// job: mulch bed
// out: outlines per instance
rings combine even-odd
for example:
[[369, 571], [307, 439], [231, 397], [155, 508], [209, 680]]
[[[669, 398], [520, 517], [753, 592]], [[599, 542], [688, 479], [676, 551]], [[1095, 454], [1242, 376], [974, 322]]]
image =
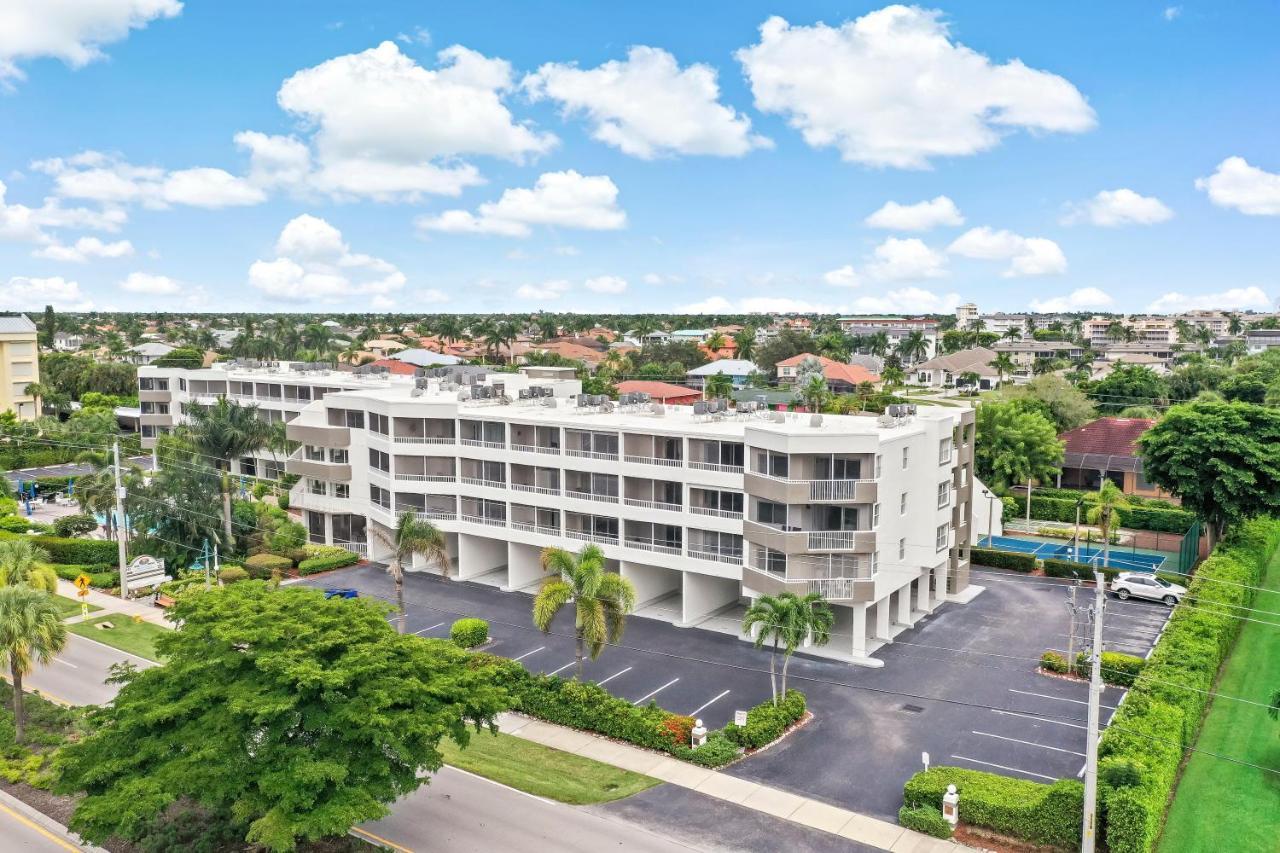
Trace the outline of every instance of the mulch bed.
[[984, 829], [968, 826], [961, 823], [955, 831], [953, 837], [957, 842], [977, 849], [991, 851], [995, 853], [1057, 853], [1059, 848], [1032, 844], [1028, 842], [1003, 836]]

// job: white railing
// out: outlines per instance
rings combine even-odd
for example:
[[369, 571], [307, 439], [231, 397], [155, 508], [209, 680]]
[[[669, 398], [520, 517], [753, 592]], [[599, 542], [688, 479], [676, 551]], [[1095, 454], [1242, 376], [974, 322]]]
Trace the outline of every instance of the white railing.
[[834, 479], [830, 480], [809, 480], [810, 499], [819, 501], [828, 500], [850, 500], [855, 499], [857, 484], [873, 481], [858, 479]]
[[742, 519], [744, 514], [740, 511], [733, 511], [714, 508], [692, 505], [688, 508], [692, 513], [719, 517], [731, 519]]
[[623, 460], [629, 463], [676, 467], [683, 467], [683, 459], [672, 459], [659, 457], [632, 455], [624, 455]]
[[624, 542], [625, 547], [632, 548], [678, 556], [682, 555], [682, 550], [680, 546], [660, 543], [649, 539], [637, 537], [627, 537]]
[[568, 448], [563, 452], [567, 456], [596, 459], [610, 461], [617, 461], [619, 457], [617, 453], [612, 453], [598, 452], [587, 450]]
[[528, 492], [539, 494], [559, 496], [561, 493], [559, 487], [548, 487], [516, 483], [512, 483], [510, 487], [512, 490]]
[[335, 541], [333, 544], [338, 547], [340, 547], [358, 554], [362, 557], [368, 557], [368, 548], [367, 543], [359, 543]]
[[465, 446], [481, 447], [491, 449], [506, 449], [506, 442], [496, 442], [473, 439], [462, 439], [461, 444]]
[[693, 469], [738, 474], [742, 474], [744, 470], [743, 466], [737, 465], [727, 465], [716, 463], [707, 462], [689, 461], [688, 466]]
[[742, 566], [744, 554], [740, 551], [724, 551], [690, 544], [687, 550], [688, 556], [700, 559], [729, 563]]
[[456, 510], [437, 510], [433, 509], [431, 510], [418, 511], [415, 513], [418, 520], [423, 521], [448, 520], [455, 520], [457, 516]]
[[395, 473], [395, 479], [399, 480], [417, 482], [456, 482], [456, 476], [451, 474], [443, 475], [414, 474], [404, 473]]
[[503, 481], [491, 480], [480, 478], [464, 476], [460, 478], [460, 482], [467, 485], [491, 487], [494, 488], [505, 489], [506, 485]]
[[617, 545], [619, 540], [617, 535], [599, 534], [591, 533], [587, 531], [571, 529], [566, 529], [563, 534], [569, 538], [601, 544]]
[[407, 436], [397, 435], [393, 437], [394, 443], [417, 444], [447, 444], [451, 445], [455, 443], [453, 436]]
[[585, 500], [609, 503], [619, 503], [618, 497], [609, 495], [565, 489], [565, 496], [581, 500]]
[[514, 451], [545, 454], [552, 455], [560, 455], [560, 448], [554, 447], [524, 444], [512, 444], [510, 448]]
[[808, 546], [810, 550], [853, 550], [856, 544], [856, 536], [854, 531], [810, 531], [808, 535]]
[[631, 506], [675, 512], [681, 512], [683, 508], [678, 504], [639, 499], [625, 498], [624, 503]]
[[464, 514], [459, 517], [463, 521], [494, 526], [506, 526], [507, 523], [505, 518], [490, 517]]
[[515, 529], [527, 532], [533, 532], [551, 536], [560, 536], [560, 528], [553, 526], [536, 524], [532, 522], [512, 521], [509, 525]]
[[851, 578], [832, 578], [828, 579], [808, 579], [807, 584], [808, 592], [816, 593], [829, 600], [846, 600], [855, 598], [856, 582]]

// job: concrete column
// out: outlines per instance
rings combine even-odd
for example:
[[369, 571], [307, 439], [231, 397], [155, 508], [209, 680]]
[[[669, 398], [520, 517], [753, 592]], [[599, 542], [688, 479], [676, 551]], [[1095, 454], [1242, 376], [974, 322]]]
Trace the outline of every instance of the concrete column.
[[916, 581], [916, 609], [921, 611], [928, 612], [932, 610], [930, 590], [931, 577], [927, 572], [923, 576]]
[[673, 593], [680, 591], [682, 581], [680, 572], [660, 567], [626, 561], [620, 563], [620, 575], [630, 581], [636, 590], [637, 609]]
[[935, 590], [934, 595], [935, 607], [940, 604], [946, 601], [947, 577], [947, 573], [948, 565], [945, 563], [932, 570], [934, 579]]
[[874, 637], [886, 641], [891, 640], [890, 625], [890, 599], [887, 597], [880, 600], [875, 603], [875, 616], [876, 620]]
[[902, 625], [913, 625], [911, 609], [912, 611], [911, 590], [909, 585], [897, 591], [897, 622]]
[[867, 627], [866, 622], [866, 604], [854, 604], [851, 609], [852, 617], [851, 622], [852, 644], [851, 653], [856, 656], [866, 656]]
[[507, 584], [503, 587], [505, 591], [519, 590], [531, 586], [548, 575], [542, 569], [540, 563], [540, 552], [535, 546], [512, 542], [508, 544], [508, 573]]

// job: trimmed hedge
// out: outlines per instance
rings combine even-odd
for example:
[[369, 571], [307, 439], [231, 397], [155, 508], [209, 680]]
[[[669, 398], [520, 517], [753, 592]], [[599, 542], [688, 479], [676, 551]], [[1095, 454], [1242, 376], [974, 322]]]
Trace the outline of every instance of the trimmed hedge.
[[488, 623], [484, 620], [476, 618], [463, 618], [454, 622], [450, 631], [450, 637], [455, 644], [462, 648], [468, 649], [483, 644], [488, 638]]
[[1089, 582], [1093, 581], [1095, 571], [1101, 571], [1105, 579], [1109, 580], [1125, 570], [1117, 567], [1095, 567], [1088, 564], [1066, 560], [1047, 558], [1042, 561], [1045, 575], [1050, 577], [1070, 579], [1077, 575], [1083, 581]]
[[244, 562], [244, 567], [250, 577], [257, 579], [269, 579], [275, 571], [283, 572], [292, 568], [294, 564], [290, 558], [270, 553], [260, 553], [248, 557]]
[[[1125, 528], [1179, 534], [1185, 533], [1196, 519], [1194, 513], [1165, 504], [1136, 503], [1130, 495], [1124, 499], [1130, 505], [1116, 510], [1121, 520], [1119, 525]], [[1035, 520], [1050, 521], [1072, 524], [1076, 519], [1076, 494], [1063, 490], [1053, 490], [1054, 494], [1068, 494], [1072, 497], [1058, 497], [1047, 493], [1048, 489], [1036, 489], [1032, 491], [1031, 506], [1031, 518]], [[1004, 520], [1025, 518], [1026, 508], [1025, 496], [1004, 498]], [[1096, 492], [1086, 492], [1080, 520], [1084, 523], [1090, 505], [1096, 501]]]
[[1040, 659], [1040, 667], [1048, 671], [1060, 674], [1068, 674], [1073, 671], [1066, 658], [1066, 656], [1058, 652], [1050, 650], [1043, 653]]
[[243, 568], [238, 566], [228, 566], [220, 570], [218, 574], [218, 578], [220, 582], [226, 585], [241, 581], [248, 580], [250, 576], [248, 572]]
[[1037, 566], [1037, 561], [1035, 555], [1006, 551], [997, 549], [973, 547], [970, 551], [970, 559], [972, 563], [990, 567], [1008, 569], [1020, 572], [1029, 573], [1035, 570]]
[[[1108, 684], [1128, 688], [1133, 686], [1145, 668], [1146, 659], [1129, 654], [1103, 651], [1101, 679]], [[1091, 676], [1091, 666], [1084, 652], [1077, 655], [1076, 672], [1087, 678]]]
[[964, 823], [1037, 843], [1075, 850], [1082, 831], [1083, 785], [1074, 779], [1045, 784], [962, 768], [940, 766], [915, 774], [904, 786], [904, 806], [911, 809], [930, 809], [939, 813], [948, 784], [955, 784], [960, 797], [959, 819]]
[[740, 727], [732, 723], [725, 725], [724, 734], [729, 740], [745, 748], [757, 749], [770, 743], [778, 738], [792, 725], [804, 717], [806, 709], [806, 702], [804, 694], [796, 690], [788, 690], [780, 703], [776, 707], [771, 700], [761, 703], [748, 711], [747, 725]]
[[[297, 568], [299, 575], [304, 576], [352, 565], [361, 559], [360, 555], [354, 552], [339, 548], [327, 548], [322, 552], [316, 553], [299, 563]], [[308, 553], [312, 553], [313, 549], [307, 548]]]
[[1200, 566], [1190, 583], [1188, 597], [1196, 602], [1195, 608], [1176, 608], [1143, 670], [1148, 677], [1137, 680], [1100, 741], [1100, 775], [1112, 782], [1101, 790], [1106, 815], [1105, 836], [1111, 853], [1146, 853], [1152, 849], [1160, 832], [1185, 748], [1193, 747], [1215, 679], [1239, 631], [1238, 607], [1249, 606], [1268, 560], [1280, 546], [1280, 519], [1258, 518], [1237, 524], [1226, 538]]
[[49, 536], [37, 536], [32, 538], [33, 543], [38, 545], [48, 553], [52, 562], [68, 564], [95, 564], [114, 563], [118, 558], [118, 545], [115, 541], [68, 538]]
[[898, 812], [898, 821], [902, 826], [937, 838], [948, 839], [952, 838], [952, 829], [949, 823], [942, 815], [940, 810], [926, 807], [911, 807], [903, 806]]
[[87, 565], [69, 564], [53, 564], [52, 567], [59, 578], [66, 580], [73, 581], [81, 574], [89, 575], [91, 587], [101, 589], [111, 589], [119, 587], [119, 573], [112, 564]]

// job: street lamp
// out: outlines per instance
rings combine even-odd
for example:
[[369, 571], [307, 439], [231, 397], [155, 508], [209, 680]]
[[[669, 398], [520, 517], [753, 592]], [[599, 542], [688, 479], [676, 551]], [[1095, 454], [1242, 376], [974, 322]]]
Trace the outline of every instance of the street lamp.
[[[993, 505], [989, 503], [988, 532], [986, 543], [986, 547], [992, 547], [992, 537], [994, 517], [995, 510]], [[983, 495], [993, 501], [995, 497], [989, 489], [983, 488]]]

